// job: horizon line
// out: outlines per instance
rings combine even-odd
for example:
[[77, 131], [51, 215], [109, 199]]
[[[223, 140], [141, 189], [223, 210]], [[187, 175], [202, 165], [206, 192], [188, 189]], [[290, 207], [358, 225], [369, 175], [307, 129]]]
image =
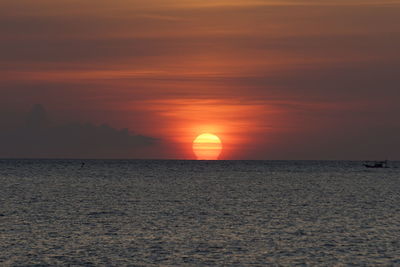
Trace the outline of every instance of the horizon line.
[[[343, 161], [352, 162], [350, 161], [356, 162], [375, 161], [379, 160], [365, 159], [227, 159], [209, 160], [187, 159], [174, 159], [152, 158], [45, 158], [37, 157], [39, 158], [21, 157], [17, 157], [1, 158], [0, 156], [0, 161], [5, 160], [57, 160], [90, 161], [98, 161], [102, 160], [107, 161], [191, 161], [208, 162], [241, 161], [330, 161], [345, 162]], [[395, 162], [400, 160], [400, 159], [394, 159], [392, 160], [386, 159], [384, 160]]]

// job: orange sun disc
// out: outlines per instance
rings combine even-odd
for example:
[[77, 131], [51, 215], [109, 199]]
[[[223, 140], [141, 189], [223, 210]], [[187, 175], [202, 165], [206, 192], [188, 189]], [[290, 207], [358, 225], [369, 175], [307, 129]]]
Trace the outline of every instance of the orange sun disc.
[[197, 137], [193, 142], [193, 150], [198, 160], [217, 160], [221, 153], [222, 149], [222, 143], [219, 137], [213, 134], [207, 133], [205, 133], [198, 136]]

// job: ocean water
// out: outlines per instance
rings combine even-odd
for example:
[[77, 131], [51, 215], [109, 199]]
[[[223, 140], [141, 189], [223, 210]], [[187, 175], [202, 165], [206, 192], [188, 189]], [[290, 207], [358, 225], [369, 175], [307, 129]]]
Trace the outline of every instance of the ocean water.
[[392, 162], [389, 169], [366, 169], [361, 162], [293, 161], [150, 161], [86, 160], [85, 166], [80, 169], [81, 161], [65, 160], [0, 160], [0, 266], [250, 266], [400, 266], [400, 162]]

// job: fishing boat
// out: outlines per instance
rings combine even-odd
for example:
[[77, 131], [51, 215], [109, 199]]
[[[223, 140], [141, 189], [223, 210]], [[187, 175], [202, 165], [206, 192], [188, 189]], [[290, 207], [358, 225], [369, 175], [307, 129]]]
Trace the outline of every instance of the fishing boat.
[[388, 168], [388, 161], [386, 160], [384, 161], [377, 161], [370, 163], [372, 162], [368, 162], [364, 163], [364, 166], [368, 168]]

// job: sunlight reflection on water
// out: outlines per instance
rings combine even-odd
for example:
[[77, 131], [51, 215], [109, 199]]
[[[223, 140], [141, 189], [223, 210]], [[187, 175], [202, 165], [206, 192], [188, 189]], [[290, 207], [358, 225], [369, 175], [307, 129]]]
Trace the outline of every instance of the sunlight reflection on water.
[[320, 265], [350, 264], [393, 265], [400, 264], [400, 243], [397, 238], [400, 234], [400, 204], [399, 163], [391, 163], [396, 168], [371, 170], [363, 168], [361, 162], [241, 161], [216, 161], [212, 162], [180, 161], [86, 161], [84, 168], [80, 169], [81, 161], [43, 160], [2, 160], [0, 164], [0, 242], [1, 246], [0, 261], [3, 265], [126, 265], [157, 266], [161, 265], [178, 266], [224, 265], [235, 266], [258, 265], [293, 265], [297, 264]]

